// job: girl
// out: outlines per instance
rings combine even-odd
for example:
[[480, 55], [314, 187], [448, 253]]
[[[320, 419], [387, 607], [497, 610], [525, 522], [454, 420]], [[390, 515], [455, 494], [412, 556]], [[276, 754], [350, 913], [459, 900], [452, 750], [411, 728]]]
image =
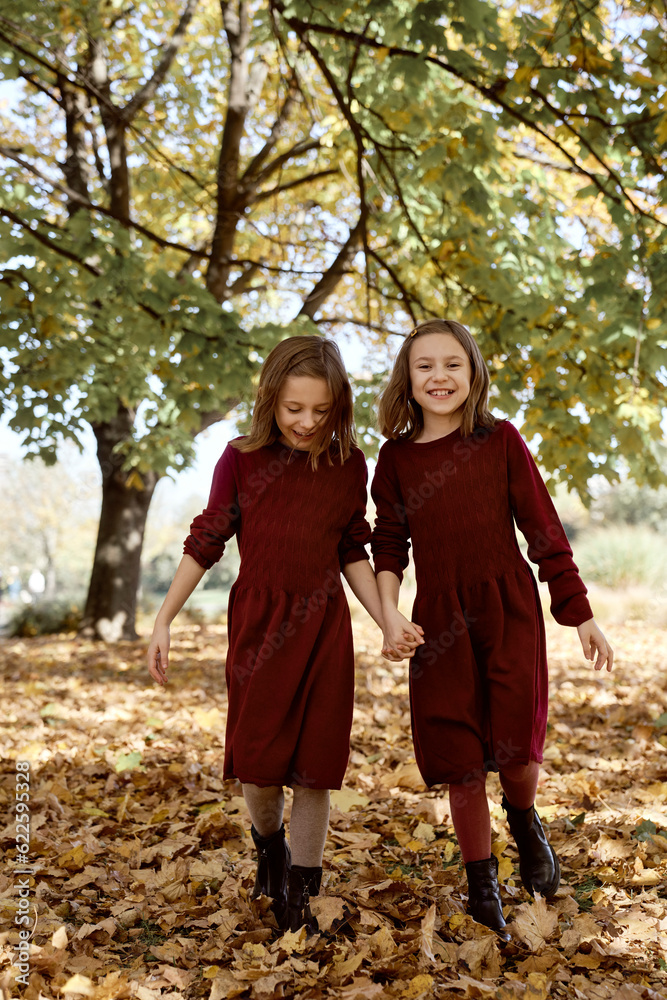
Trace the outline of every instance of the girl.
[[[367, 472], [364, 457], [353, 441], [351, 388], [336, 345], [315, 335], [287, 339], [272, 349], [263, 366], [249, 435], [230, 442], [216, 466], [208, 507], [193, 521], [182, 559], [158, 616], [148, 651], [148, 670], [160, 685], [167, 681], [170, 624], [204, 574], [222, 555], [226, 541], [236, 533], [241, 557], [239, 575], [230, 593], [228, 613], [229, 646], [226, 663], [228, 710], [223, 778], [239, 778], [252, 821], [251, 833], [259, 855], [253, 898], [263, 893], [273, 898], [274, 913], [281, 927], [295, 930], [305, 923], [310, 933], [318, 928], [309, 906], [309, 897], [319, 893], [329, 813], [329, 788], [340, 788], [347, 764], [353, 704], [354, 666], [350, 617], [340, 575], [342, 571], [353, 591], [380, 626], [380, 599], [365, 547], [371, 535], [365, 516]], [[289, 852], [282, 820], [285, 784], [294, 788]]]
[[517, 545], [514, 522], [528, 539], [528, 557], [539, 565], [539, 578], [549, 584], [552, 612], [558, 623], [577, 627], [586, 658], [611, 671], [614, 654], [596, 625], [564, 531], [547, 490], [520, 434], [509, 421], [496, 421], [488, 409], [489, 374], [480, 352], [468, 329], [456, 322], [435, 320], [419, 324], [400, 349], [389, 384], [380, 398], [380, 431], [389, 439], [381, 448], [371, 492], [378, 510], [372, 545], [382, 607], [385, 652], [403, 653], [404, 620], [397, 612], [399, 589], [412, 538], [417, 585], [413, 617], [424, 627], [424, 641], [417, 646], [410, 672], [411, 712], [416, 759], [426, 785], [449, 783], [451, 814], [468, 877], [470, 914], [508, 940], [497, 881], [497, 860], [491, 853], [491, 829], [485, 783], [488, 770], [498, 771], [509, 825], [519, 851], [521, 880], [528, 891], [552, 895], [559, 885], [560, 867], [533, 807], [547, 721], [547, 667], [543, 618], [535, 580]]

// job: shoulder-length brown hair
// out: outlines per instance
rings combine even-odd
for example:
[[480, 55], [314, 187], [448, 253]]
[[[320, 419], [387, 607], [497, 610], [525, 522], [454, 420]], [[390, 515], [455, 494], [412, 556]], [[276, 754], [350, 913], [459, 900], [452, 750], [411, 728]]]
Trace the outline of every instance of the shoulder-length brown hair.
[[422, 407], [412, 398], [410, 374], [410, 352], [413, 344], [420, 336], [436, 333], [450, 334], [456, 338], [467, 354], [471, 367], [471, 378], [470, 391], [464, 408], [460, 434], [465, 437], [471, 434], [478, 426], [493, 427], [496, 421], [488, 408], [489, 377], [488, 370], [476, 341], [466, 327], [456, 321], [444, 320], [427, 320], [417, 325], [406, 338], [397, 355], [389, 382], [379, 398], [378, 415], [379, 429], [384, 436], [391, 439], [400, 437], [411, 440], [419, 436], [424, 426]]
[[325, 380], [330, 393], [331, 405], [316, 434], [311, 447], [309, 459], [315, 470], [320, 456], [326, 452], [331, 465], [331, 449], [338, 451], [342, 463], [347, 459], [356, 443], [353, 425], [353, 400], [351, 388], [338, 346], [334, 342], [315, 335], [303, 335], [285, 339], [273, 348], [262, 365], [249, 435], [231, 443], [242, 452], [253, 451], [276, 442], [281, 433], [275, 419], [275, 412], [280, 391], [288, 378], [305, 376]]

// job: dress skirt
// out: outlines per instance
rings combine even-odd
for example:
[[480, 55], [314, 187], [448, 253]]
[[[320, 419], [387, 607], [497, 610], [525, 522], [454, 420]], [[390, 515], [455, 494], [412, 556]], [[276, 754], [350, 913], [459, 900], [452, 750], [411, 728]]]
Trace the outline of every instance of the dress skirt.
[[325, 586], [308, 595], [295, 595], [276, 590], [232, 587], [228, 612], [229, 647], [225, 666], [229, 701], [223, 776], [260, 786], [293, 785], [321, 789], [341, 787], [348, 760], [354, 689], [354, 661], [350, 613], [341, 584]]

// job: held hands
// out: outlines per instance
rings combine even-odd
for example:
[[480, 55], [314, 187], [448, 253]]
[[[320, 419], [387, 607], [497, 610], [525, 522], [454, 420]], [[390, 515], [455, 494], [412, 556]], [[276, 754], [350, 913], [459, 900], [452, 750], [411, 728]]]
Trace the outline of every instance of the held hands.
[[387, 659], [398, 663], [405, 658], [412, 658], [417, 647], [424, 643], [423, 630], [419, 625], [409, 621], [396, 609], [392, 608], [385, 611], [382, 618], [384, 622], [382, 656]]
[[594, 668], [600, 671], [605, 664], [608, 672], [612, 670], [614, 655], [613, 649], [606, 640], [593, 618], [577, 627], [585, 657], [591, 661], [595, 659]]
[[148, 669], [153, 679], [161, 685], [167, 684], [168, 679], [167, 675], [168, 663], [168, 657], [170, 645], [170, 631], [168, 626], [159, 626], [156, 624], [149, 646], [147, 654], [147, 663]]

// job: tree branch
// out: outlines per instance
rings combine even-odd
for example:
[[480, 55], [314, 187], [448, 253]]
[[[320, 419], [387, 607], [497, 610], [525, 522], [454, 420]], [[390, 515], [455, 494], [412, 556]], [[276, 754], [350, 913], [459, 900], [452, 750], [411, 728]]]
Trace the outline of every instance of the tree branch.
[[284, 124], [288, 119], [295, 102], [296, 87], [292, 79], [289, 85], [287, 96], [272, 126], [268, 137], [265, 143], [246, 168], [242, 176], [241, 181], [246, 183], [250, 180], [256, 178], [262, 165], [274, 149], [280, 137]]
[[330, 267], [322, 276], [307, 297], [297, 315], [305, 315], [312, 319], [322, 304], [333, 291], [346, 271], [347, 264], [356, 251], [362, 239], [363, 221], [361, 217], [354, 228], [350, 230], [348, 238]]
[[208, 256], [205, 251], [201, 251], [164, 239], [140, 224], [128, 218], [120, 217], [111, 210], [91, 202], [69, 186], [50, 179], [41, 171], [6, 147], [0, 145], [0, 154], [16, 162], [31, 173], [45, 182], [53, 189], [62, 192], [69, 199], [81, 207], [113, 219], [145, 236], [160, 247], [172, 249], [202, 259]]
[[158, 89], [164, 81], [179, 49], [183, 44], [188, 26], [194, 15], [199, 0], [186, 0], [186, 5], [170, 41], [162, 44], [163, 54], [151, 77], [135, 94], [132, 98], [119, 112], [125, 124], [129, 124], [144, 105], [153, 98]]
[[416, 317], [411, 304], [412, 295], [408, 291], [397, 274], [393, 267], [381, 258], [378, 253], [371, 249], [367, 249], [369, 254], [389, 275], [392, 281], [403, 297], [405, 307], [409, 314], [413, 325], [416, 325]]
[[[308, 38], [302, 38], [303, 42], [315, 61], [327, 82], [354, 136], [357, 151], [356, 164], [357, 183], [359, 192], [359, 220], [351, 234], [356, 232], [360, 236], [364, 252], [364, 261], [366, 286], [368, 290], [368, 247], [367, 224], [369, 209], [366, 195], [363, 158], [364, 154], [364, 132], [352, 113], [329, 67], [318, 51]], [[308, 298], [301, 311], [312, 317], [323, 299], [316, 296], [316, 304], [313, 311], [307, 311], [307, 306], [319, 286], [317, 286]], [[325, 275], [319, 285], [323, 283], [328, 276]], [[333, 289], [334, 285], [326, 293], [326, 297]], [[336, 279], [336, 285], [340, 278], [340, 274]]]
[[[102, 273], [100, 269], [89, 264], [72, 252], [54, 242], [44, 235], [32, 228], [28, 223], [15, 213], [4, 206], [0, 206], [0, 214], [6, 217], [27, 232], [36, 240], [56, 253], [84, 268], [91, 274], [97, 277]], [[39, 220], [38, 225], [47, 226], [51, 230], [56, 227]]]
[[[604, 196], [620, 204], [621, 200], [619, 195], [607, 189], [596, 174], [588, 170], [553, 137], [538, 124], [504, 99], [498, 89], [481, 83], [477, 78], [470, 78], [463, 72], [441, 58], [397, 46], [386, 46], [383, 41], [370, 38], [362, 32], [354, 32], [334, 25], [316, 24], [303, 21], [297, 18], [287, 17], [286, 22], [305, 42], [305, 35], [311, 31], [341, 38], [376, 49], [385, 49], [389, 55], [398, 55], [415, 59], [422, 59], [435, 65], [461, 80], [500, 107], [511, 117], [538, 134], [571, 163], [577, 172], [588, 177]], [[609, 175], [609, 179], [618, 186], [622, 194], [638, 213], [667, 228], [667, 223], [638, 206], [631, 198], [611, 167], [596, 154], [594, 154]], [[567, 114], [559, 110], [557, 117], [563, 120], [576, 138], [588, 148], [587, 142], [567, 121]], [[545, 104], [552, 115], [556, 112], [549, 105]], [[541, 98], [541, 94], [534, 92]]]
[[227, 284], [232, 263], [232, 256], [237, 226], [247, 207], [247, 193], [239, 183], [240, 147], [251, 100], [256, 100], [259, 93], [257, 70], [249, 87], [247, 48], [250, 35], [248, 0], [239, 0], [238, 13], [229, 0], [220, 0], [224, 26], [232, 58], [229, 77], [227, 111], [222, 137], [217, 172], [217, 213], [211, 245], [210, 262], [206, 278], [207, 288], [220, 304], [228, 297]]
[[318, 325], [344, 325], [349, 324], [393, 336], [405, 336], [405, 331], [400, 331], [391, 329], [379, 323], [370, 323], [365, 319], [358, 319], [354, 317], [336, 316], [328, 316], [319, 318], [313, 320]]
[[284, 163], [313, 149], [320, 148], [321, 144], [320, 139], [308, 139], [299, 142], [285, 152], [277, 156], [266, 165], [255, 178], [256, 184], [259, 185], [271, 175], [282, 167]]
[[23, 70], [19, 72], [19, 76], [24, 79], [39, 92], [43, 93], [56, 103], [60, 105], [62, 103], [60, 98], [38, 80], [37, 80], [29, 73]]
[[339, 173], [338, 168], [330, 168], [312, 174], [303, 176], [276, 186], [268, 190], [256, 192], [249, 200], [248, 204], [254, 204], [258, 202], [269, 198], [275, 195], [294, 188], [305, 183], [309, 183], [321, 178]]

